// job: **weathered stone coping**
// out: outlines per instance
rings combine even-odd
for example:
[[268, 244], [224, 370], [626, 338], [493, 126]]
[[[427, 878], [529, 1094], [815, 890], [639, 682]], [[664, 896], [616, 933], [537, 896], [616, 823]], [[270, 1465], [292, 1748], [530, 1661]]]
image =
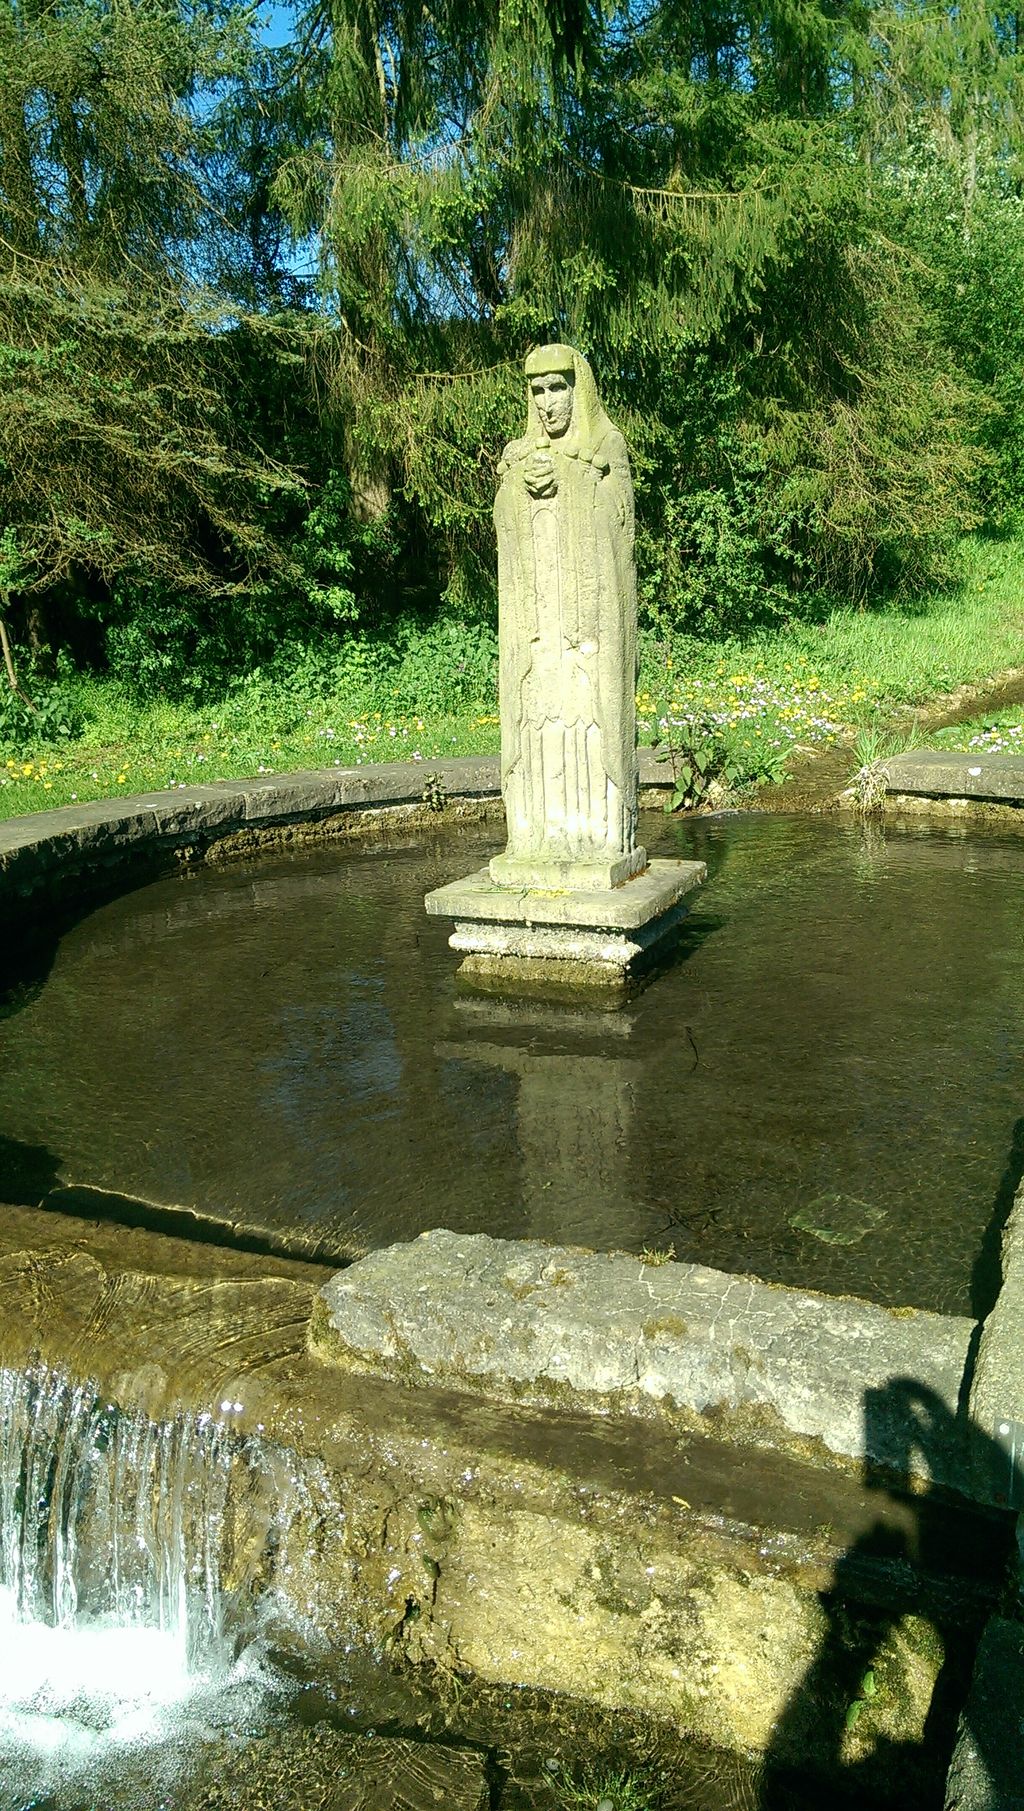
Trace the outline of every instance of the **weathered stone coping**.
[[[328, 829], [338, 814], [365, 811], [376, 807], [425, 806], [429, 822], [431, 810], [424, 797], [428, 781], [440, 781], [433, 810], [447, 802], [497, 800], [500, 796], [500, 761], [496, 755], [334, 767], [221, 781], [85, 803], [0, 821], [0, 884], [20, 885], [40, 870], [90, 854], [110, 855], [120, 849], [203, 847], [240, 832], [319, 823]], [[648, 749], [640, 750], [642, 786], [662, 790], [672, 784], [669, 768]]]
[[[878, 784], [871, 810], [894, 817], [923, 818], [947, 823], [970, 824], [1016, 832], [1024, 832], [1024, 756], [990, 755], [977, 751], [914, 750], [875, 762], [870, 771]], [[833, 802], [833, 808], [861, 812], [865, 805], [857, 783], [847, 785]]]
[[[597, 1411], [664, 1408], [684, 1418], [707, 1417], [720, 1432], [839, 1465], [869, 1458], [973, 1493], [961, 1408], [974, 1325], [971, 1320], [794, 1290], [685, 1263], [654, 1265], [632, 1257], [437, 1230], [366, 1256], [324, 1285], [310, 1333], [315, 1352], [352, 1371], [483, 1394], [508, 1402], [557, 1403]], [[906, 1382], [937, 1404], [942, 1429], [927, 1456], [908, 1448]]]
[[499, 790], [497, 759], [454, 758], [432, 763], [407, 762], [261, 776], [76, 805], [8, 820], [0, 825], [0, 891], [27, 893], [56, 873], [69, 873], [138, 856], [189, 851], [200, 853], [223, 841], [301, 825], [321, 828], [326, 835], [344, 818], [382, 807], [417, 807], [430, 818], [424, 792], [428, 775], [439, 778], [443, 797], [476, 802], [495, 798]]
[[[0, 821], [0, 919], [18, 918], [27, 899], [59, 889], [67, 904], [67, 883], [87, 884], [109, 873], [224, 855], [251, 855], [277, 842], [358, 835], [400, 820], [410, 828], [501, 814], [499, 757], [487, 756], [372, 764], [256, 776], [86, 803]], [[669, 771], [648, 749], [641, 751], [642, 786], [659, 792], [672, 783]]]
[[[58, 881], [135, 862], [200, 858], [212, 851], [248, 853], [279, 837], [348, 835], [379, 823], [381, 813], [397, 814], [413, 823], [500, 810], [500, 765], [497, 755], [339, 767], [228, 780], [77, 805], [0, 821], [0, 904], [7, 907]], [[923, 751], [893, 757], [883, 764], [891, 803], [951, 800], [1016, 808], [1024, 803], [1024, 758], [962, 755]], [[641, 788], [656, 796], [672, 785], [670, 768], [649, 749], [640, 750]], [[431, 804], [425, 797], [428, 779], [441, 782]]]
[[1020, 1186], [1001, 1236], [1001, 1286], [995, 1305], [987, 1317], [982, 1330], [970, 1395], [970, 1411], [973, 1424], [986, 1436], [985, 1449], [988, 1477], [982, 1466], [974, 1484], [979, 1495], [1024, 1509], [1024, 1185]]
[[945, 1800], [947, 1811], [1024, 1811], [1024, 1630], [1019, 1623], [993, 1616], [982, 1637], [970, 1695], [961, 1720], [958, 1739], [948, 1779]]
[[939, 798], [958, 798], [991, 801], [1019, 805], [1024, 804], [1024, 756], [989, 755], [982, 752], [914, 750], [887, 758], [880, 765], [879, 771], [886, 780], [890, 794]]

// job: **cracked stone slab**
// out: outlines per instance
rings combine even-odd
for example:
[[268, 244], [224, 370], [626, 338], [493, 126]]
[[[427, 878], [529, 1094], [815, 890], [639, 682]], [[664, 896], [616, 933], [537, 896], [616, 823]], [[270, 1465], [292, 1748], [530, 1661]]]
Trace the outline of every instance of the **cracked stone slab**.
[[886, 759], [882, 766], [890, 793], [928, 797], [975, 799], [1024, 805], [1024, 757], [989, 755], [976, 751], [967, 752], [923, 750], [908, 752]]
[[947, 1432], [931, 1444], [928, 1476], [967, 1489], [968, 1456], [960, 1437], [957, 1407], [974, 1324], [968, 1319], [792, 1290], [690, 1264], [652, 1264], [627, 1256], [437, 1231], [368, 1255], [323, 1287], [311, 1325], [310, 1342], [319, 1356], [339, 1366], [421, 1384], [432, 1382], [505, 1400], [570, 1403], [595, 1409], [670, 1409], [713, 1418], [713, 1425], [772, 1446], [800, 1446], [828, 1464], [871, 1458], [900, 1470], [924, 1468], [924, 1460], [907, 1439], [906, 1382], [940, 1400]]

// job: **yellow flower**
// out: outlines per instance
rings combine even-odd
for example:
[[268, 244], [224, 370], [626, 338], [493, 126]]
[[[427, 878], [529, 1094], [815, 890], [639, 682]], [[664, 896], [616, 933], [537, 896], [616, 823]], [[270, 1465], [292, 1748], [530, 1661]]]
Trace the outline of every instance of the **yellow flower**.
[[127, 776], [124, 772], [117, 775], [117, 783], [122, 784], [126, 782]]

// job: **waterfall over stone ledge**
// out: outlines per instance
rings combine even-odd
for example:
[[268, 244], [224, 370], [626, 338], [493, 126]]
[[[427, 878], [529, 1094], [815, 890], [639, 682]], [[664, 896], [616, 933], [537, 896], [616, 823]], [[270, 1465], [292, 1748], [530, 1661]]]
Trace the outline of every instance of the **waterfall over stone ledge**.
[[5, 1775], [35, 1790], [104, 1764], [114, 1753], [183, 1734], [196, 1700], [203, 1699], [202, 1720], [218, 1721], [213, 1699], [261, 1687], [259, 1657], [234, 1658], [255, 1627], [254, 1601], [276, 1536], [274, 1489], [259, 1442], [239, 1439], [221, 1417], [186, 1412], [158, 1422], [119, 1407], [89, 1383], [76, 1383], [41, 1365], [24, 1370], [0, 1369], [0, 1747]]

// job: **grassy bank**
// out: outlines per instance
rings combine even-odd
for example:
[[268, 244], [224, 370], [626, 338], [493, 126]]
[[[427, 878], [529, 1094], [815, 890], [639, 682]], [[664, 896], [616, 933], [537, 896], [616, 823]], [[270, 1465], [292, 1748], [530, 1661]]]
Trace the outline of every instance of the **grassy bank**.
[[970, 718], [955, 726], [937, 732], [930, 740], [938, 747], [996, 755], [1024, 756], [1024, 704], [1017, 704]]
[[[475, 629], [461, 646], [457, 627], [446, 625], [393, 650], [356, 642], [332, 655], [284, 654], [273, 670], [250, 674], [216, 697], [192, 703], [136, 700], [122, 684], [90, 677], [66, 679], [62, 684], [74, 737], [0, 743], [0, 815], [12, 816], [69, 803], [268, 772], [411, 758], [428, 765], [442, 755], [495, 753], [498, 743], [494, 639]], [[894, 712], [1024, 663], [1024, 541], [972, 542], [964, 548], [964, 578], [958, 589], [920, 601], [912, 608], [838, 614], [819, 625], [796, 625], [716, 644], [681, 642], [672, 648], [644, 641], [638, 695], [641, 740], [666, 739], [679, 746], [712, 743], [727, 756], [737, 785], [780, 776], [794, 748], [827, 745]]]

